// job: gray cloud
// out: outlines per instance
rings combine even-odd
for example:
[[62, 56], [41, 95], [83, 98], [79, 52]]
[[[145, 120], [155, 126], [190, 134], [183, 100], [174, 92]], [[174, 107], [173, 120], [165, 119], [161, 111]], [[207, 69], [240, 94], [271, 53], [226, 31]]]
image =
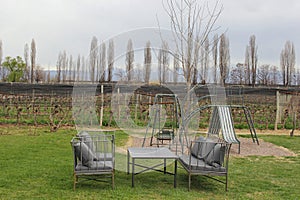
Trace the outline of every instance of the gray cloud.
[[[157, 26], [157, 16], [162, 27], [169, 27], [169, 20], [163, 10], [160, 0], [147, 1], [135, 0], [89, 0], [85, 1], [73, 0], [28, 0], [24, 1], [12, 0], [3, 0], [0, 4], [0, 38], [3, 42], [4, 56], [12, 55], [10, 56], [23, 55], [23, 50], [25, 43], [30, 43], [32, 38], [36, 40], [38, 62], [42, 65], [55, 65], [59, 51], [65, 50], [74, 56], [88, 54], [90, 43], [92, 36], [96, 36], [101, 42], [122, 32], [136, 28]], [[284, 45], [285, 41], [290, 40], [295, 43], [297, 58], [300, 57], [300, 31], [298, 26], [300, 17], [300, 1], [294, 0], [245, 0], [241, 1], [235, 0], [224, 0], [219, 2], [223, 4], [224, 9], [217, 23], [221, 27], [218, 31], [219, 34], [225, 31], [229, 37], [232, 63], [244, 61], [244, 54], [250, 35], [255, 34], [257, 39], [259, 62], [261, 64], [269, 63], [279, 65], [279, 54]], [[128, 41], [124, 41], [125, 47]]]

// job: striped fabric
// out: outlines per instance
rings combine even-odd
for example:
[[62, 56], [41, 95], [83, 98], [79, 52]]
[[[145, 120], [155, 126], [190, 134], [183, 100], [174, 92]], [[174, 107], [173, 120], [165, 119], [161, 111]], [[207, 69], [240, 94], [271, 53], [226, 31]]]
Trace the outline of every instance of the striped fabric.
[[208, 132], [208, 135], [211, 135], [218, 136], [221, 128], [220, 126], [220, 122], [218, 112], [217, 107], [213, 107], [212, 115], [210, 121]]
[[220, 131], [221, 130], [223, 138], [226, 142], [231, 143], [235, 143], [240, 144], [240, 141], [237, 139], [236, 134], [234, 128], [231, 112], [230, 107], [231, 106], [225, 105], [214, 106], [213, 109], [212, 116], [210, 122], [209, 128], [208, 135], [218, 135]]
[[217, 106], [218, 112], [219, 114], [220, 124], [222, 132], [223, 138], [226, 142], [231, 143], [238, 143], [239, 145], [240, 141], [237, 139], [233, 124], [230, 108], [229, 106]]

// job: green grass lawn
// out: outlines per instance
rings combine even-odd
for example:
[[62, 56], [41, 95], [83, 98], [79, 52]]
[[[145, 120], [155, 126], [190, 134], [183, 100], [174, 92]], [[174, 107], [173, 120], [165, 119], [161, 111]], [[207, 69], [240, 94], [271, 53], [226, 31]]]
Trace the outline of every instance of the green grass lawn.
[[[182, 169], [178, 169], [177, 188], [173, 189], [173, 177], [155, 172], [149, 172], [135, 177], [135, 188], [131, 188], [131, 176], [121, 171], [116, 171], [115, 180], [115, 190], [111, 190], [111, 185], [107, 183], [89, 182], [78, 184], [75, 192], [73, 189], [73, 167], [72, 152], [70, 144], [70, 140], [77, 132], [73, 129], [61, 129], [55, 133], [49, 133], [48, 128], [39, 128], [32, 134], [33, 130], [25, 126], [20, 128], [16, 127], [1, 128], [0, 133], [0, 199], [299, 199], [300, 171], [300, 137], [276, 136], [262, 136], [261, 138], [272, 143], [281, 145], [297, 153], [298, 157], [266, 157], [254, 156], [241, 158], [239, 157], [231, 157], [229, 171], [229, 185], [228, 192], [224, 192], [224, 185], [203, 176], [197, 176], [193, 177], [191, 190], [189, 193], [187, 187], [188, 183], [187, 174]], [[124, 144], [127, 136], [120, 132], [116, 132], [117, 144]]]

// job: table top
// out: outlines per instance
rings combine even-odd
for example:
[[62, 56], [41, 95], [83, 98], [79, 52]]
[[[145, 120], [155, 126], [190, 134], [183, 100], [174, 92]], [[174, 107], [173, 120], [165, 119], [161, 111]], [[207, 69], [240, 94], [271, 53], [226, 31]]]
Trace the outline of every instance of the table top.
[[178, 158], [178, 156], [167, 148], [163, 147], [131, 147], [127, 149], [129, 154], [132, 158], [136, 158], [155, 159], [160, 159], [167, 158], [174, 159]]

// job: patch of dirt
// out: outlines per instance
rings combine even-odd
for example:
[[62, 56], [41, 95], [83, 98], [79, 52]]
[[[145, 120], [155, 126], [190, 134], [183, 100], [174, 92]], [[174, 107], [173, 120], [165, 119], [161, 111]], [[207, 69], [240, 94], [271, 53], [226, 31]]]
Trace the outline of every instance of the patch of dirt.
[[231, 148], [231, 155], [244, 157], [242, 156], [277, 156], [281, 157], [286, 156], [297, 156], [295, 153], [281, 146], [278, 146], [260, 139], [258, 139], [259, 141], [259, 145], [256, 144], [258, 143], [253, 143], [252, 139], [248, 138], [239, 138], [239, 139], [241, 143], [240, 150], [240, 154], [238, 154], [238, 144], [233, 144]]
[[[239, 137], [239, 139], [241, 143], [240, 149], [240, 153], [238, 153], [238, 144], [233, 144], [231, 148], [231, 155], [239, 157], [250, 156], [276, 156], [280, 157], [289, 156], [296, 156], [298, 155], [288, 149], [281, 146], [278, 146], [271, 143], [265, 141], [259, 138], [259, 145], [256, 144], [258, 143], [253, 143], [252, 139], [250, 138], [243, 138]], [[141, 147], [143, 142], [143, 138], [134, 137], [130, 137], [125, 147], [122, 148], [127, 149], [127, 147]], [[150, 144], [150, 138], [147, 138], [145, 144]]]
[[[287, 129], [270, 130], [264, 130], [256, 129], [256, 132], [258, 136], [258, 139], [260, 135], [288, 135], [289, 137], [291, 130]], [[238, 135], [243, 135], [243, 134], [247, 135], [247, 134], [249, 135], [250, 133], [248, 129], [241, 129], [236, 130], [236, 132]], [[294, 132], [294, 136], [300, 136], [300, 130], [295, 130]]]

